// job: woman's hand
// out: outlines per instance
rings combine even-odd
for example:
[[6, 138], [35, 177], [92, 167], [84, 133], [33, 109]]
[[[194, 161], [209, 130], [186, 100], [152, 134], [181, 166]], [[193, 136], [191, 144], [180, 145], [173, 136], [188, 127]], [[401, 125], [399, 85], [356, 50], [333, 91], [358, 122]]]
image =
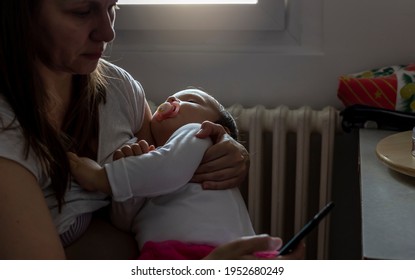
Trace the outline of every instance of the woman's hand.
[[205, 259], [220, 260], [252, 259], [268, 260], [277, 259], [287, 260], [292, 259], [304, 259], [305, 255], [305, 246], [303, 242], [300, 243], [293, 252], [292, 252], [283, 256], [277, 256], [277, 250], [281, 248], [282, 244], [282, 240], [277, 237], [273, 237], [266, 235], [256, 235], [258, 236], [245, 237], [220, 246], [211, 252]]
[[99, 191], [103, 192], [107, 194], [112, 194], [111, 188], [104, 168], [102, 167], [96, 162], [91, 159], [84, 157], [78, 157], [75, 153], [68, 152], [67, 155], [70, 163], [70, 167], [71, 173], [80, 186], [86, 190], [91, 191]]
[[210, 137], [214, 144], [206, 152], [201, 163], [191, 181], [197, 183], [201, 183], [204, 189], [223, 189], [235, 187], [241, 184], [247, 175], [249, 168], [249, 155], [244, 146], [229, 136], [221, 125], [206, 121], [201, 124], [201, 129], [196, 135], [197, 137], [202, 138]]

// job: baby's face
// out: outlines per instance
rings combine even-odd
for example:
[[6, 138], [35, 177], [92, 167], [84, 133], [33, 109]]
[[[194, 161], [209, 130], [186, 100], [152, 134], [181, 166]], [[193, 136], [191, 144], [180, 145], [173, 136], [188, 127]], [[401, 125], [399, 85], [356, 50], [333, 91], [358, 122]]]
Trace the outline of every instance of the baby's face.
[[190, 123], [201, 123], [206, 120], [214, 122], [218, 120], [219, 118], [218, 106], [215, 100], [210, 96], [204, 92], [196, 89], [188, 89], [176, 93], [168, 98], [165, 103], [161, 104], [157, 110], [153, 115], [151, 122], [151, 130], [157, 146], [163, 145], [165, 143], [175, 130], [184, 125]]

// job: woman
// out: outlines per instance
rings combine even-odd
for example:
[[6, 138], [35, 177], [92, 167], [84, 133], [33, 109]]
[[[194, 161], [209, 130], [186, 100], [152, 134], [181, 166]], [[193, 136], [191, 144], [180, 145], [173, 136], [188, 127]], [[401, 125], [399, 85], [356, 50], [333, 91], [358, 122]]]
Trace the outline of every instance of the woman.
[[[62, 259], [66, 257], [88, 258], [87, 253], [97, 253], [91, 258], [127, 258], [136, 252], [124, 252], [121, 245], [132, 241], [131, 236], [117, 231], [104, 220], [90, 214], [103, 206], [106, 200], [96, 194], [88, 194], [67, 188], [70, 180], [67, 150], [96, 159], [101, 164], [109, 161], [113, 151], [135, 135], [140, 139], [149, 139], [149, 121], [151, 114], [140, 84], [123, 70], [100, 59], [107, 44], [114, 39], [114, 27], [116, 0], [16, 0], [0, 2], [0, 38], [0, 178], [0, 259]], [[243, 180], [247, 167], [246, 151], [236, 142], [231, 140], [215, 125], [209, 124], [199, 137], [211, 136], [216, 144], [209, 149], [193, 180], [202, 183], [207, 188], [225, 188], [235, 186]], [[254, 251], [268, 249], [268, 243], [277, 240], [267, 237], [258, 237], [251, 240], [240, 240], [220, 247], [208, 257], [213, 258], [237, 258], [251, 256]], [[76, 193], [78, 201], [87, 201], [82, 205], [85, 215], [75, 221], [75, 227], [60, 229], [54, 222], [55, 215], [76, 207], [71, 207], [72, 199], [69, 195]], [[64, 250], [61, 240], [63, 235], [71, 245]], [[104, 252], [94, 251], [104, 248]], [[129, 244], [126, 248], [134, 247]]]

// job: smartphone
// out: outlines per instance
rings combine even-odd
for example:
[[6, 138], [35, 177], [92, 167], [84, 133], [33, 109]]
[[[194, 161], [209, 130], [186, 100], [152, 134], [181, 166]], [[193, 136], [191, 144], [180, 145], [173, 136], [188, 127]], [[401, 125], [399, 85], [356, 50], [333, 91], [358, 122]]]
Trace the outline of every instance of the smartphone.
[[311, 232], [328, 213], [332, 210], [335, 205], [333, 202], [329, 202], [326, 206], [317, 213], [299, 232], [280, 249], [278, 255], [284, 255], [288, 253], [293, 250], [304, 237]]

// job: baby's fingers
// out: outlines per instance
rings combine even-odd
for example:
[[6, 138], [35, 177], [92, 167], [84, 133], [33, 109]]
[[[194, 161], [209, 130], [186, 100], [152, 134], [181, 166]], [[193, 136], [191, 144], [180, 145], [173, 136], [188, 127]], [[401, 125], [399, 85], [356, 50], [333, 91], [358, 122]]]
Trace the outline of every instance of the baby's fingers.
[[152, 150], [154, 150], [154, 146], [153, 145], [149, 145], [146, 140], [140, 140], [139, 142], [134, 144], [131, 146], [133, 151], [134, 155], [139, 155], [147, 153], [151, 151]]

